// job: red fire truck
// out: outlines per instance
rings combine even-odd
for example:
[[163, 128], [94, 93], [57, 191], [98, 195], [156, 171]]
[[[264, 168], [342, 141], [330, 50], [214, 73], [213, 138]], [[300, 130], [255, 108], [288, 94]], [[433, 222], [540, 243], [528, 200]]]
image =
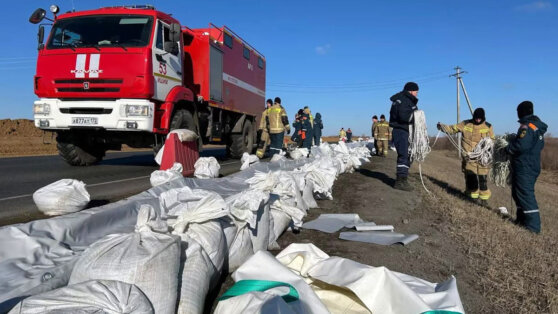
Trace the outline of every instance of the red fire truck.
[[256, 125], [264, 108], [265, 94], [265, 57], [227, 27], [218, 27], [212, 24], [208, 28], [192, 29], [181, 25], [170, 15], [156, 10], [151, 6], [119, 6], [57, 15], [59, 10], [54, 4], [50, 9], [54, 16], [48, 19], [45, 9], [37, 9], [28, 20], [35, 25], [49, 19], [52, 26], [47, 41], [44, 45], [44, 22], [38, 28], [38, 58], [33, 90], [39, 99], [34, 102], [34, 122], [39, 129], [57, 133], [57, 145], [60, 155], [71, 165], [90, 165], [102, 159], [107, 150], [119, 150], [123, 144], [137, 148], [152, 147], [156, 150], [161, 146], [170, 130], [186, 128], [195, 131], [200, 137], [199, 145], [210, 143], [225, 144], [230, 155], [237, 158], [244, 152], [252, 151], [256, 136]]

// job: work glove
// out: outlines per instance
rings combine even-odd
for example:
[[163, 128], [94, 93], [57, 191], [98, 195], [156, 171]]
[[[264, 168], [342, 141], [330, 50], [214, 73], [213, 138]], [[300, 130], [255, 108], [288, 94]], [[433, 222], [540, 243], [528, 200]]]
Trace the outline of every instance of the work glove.
[[287, 133], [289, 136], [290, 132], [290, 128], [287, 129]]
[[264, 130], [260, 129], [257, 131], [257, 139], [258, 141], [262, 138], [261, 137], [263, 131]]
[[442, 129], [442, 125], [439, 121], [437, 124], [437, 129], [440, 130]]

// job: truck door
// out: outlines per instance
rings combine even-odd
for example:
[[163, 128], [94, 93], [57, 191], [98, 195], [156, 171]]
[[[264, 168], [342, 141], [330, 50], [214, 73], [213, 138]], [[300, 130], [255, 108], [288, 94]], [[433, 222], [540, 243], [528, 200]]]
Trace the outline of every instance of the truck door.
[[178, 41], [178, 49], [171, 49], [172, 45], [169, 45], [171, 36], [170, 35], [171, 30], [170, 25], [160, 20], [157, 23], [157, 29], [153, 47], [153, 54], [152, 58], [155, 89], [154, 98], [158, 100], [164, 101], [172, 88], [179, 85], [182, 85], [182, 57], [181, 59], [182, 47]]

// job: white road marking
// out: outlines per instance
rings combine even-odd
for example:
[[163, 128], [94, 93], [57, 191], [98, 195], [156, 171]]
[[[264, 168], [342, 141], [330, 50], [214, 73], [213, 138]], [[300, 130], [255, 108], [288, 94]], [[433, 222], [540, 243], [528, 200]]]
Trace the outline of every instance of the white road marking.
[[[105, 185], [115, 183], [117, 183], [129, 181], [147, 178], [151, 177], [148, 174], [147, 176], [143, 176], [111, 181], [105, 182], [86, 185], [88, 187], [92, 187]], [[12, 200], [15, 199], [29, 197], [33, 195], [31, 194], [25, 194], [23, 195], [13, 196], [0, 199], [0, 203], [2, 201]], [[239, 164], [238, 160], [237, 162], [222, 163], [221, 166], [236, 164]]]

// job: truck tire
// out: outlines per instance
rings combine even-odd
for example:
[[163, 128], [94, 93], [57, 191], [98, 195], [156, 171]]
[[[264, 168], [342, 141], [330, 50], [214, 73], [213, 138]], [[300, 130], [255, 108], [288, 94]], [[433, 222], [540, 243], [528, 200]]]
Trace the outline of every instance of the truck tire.
[[[175, 111], [175, 112], [171, 120], [169, 128], [170, 131], [177, 129], [187, 129], [192, 131], [197, 134], [194, 120], [192, 114], [188, 110], [184, 109], [179, 109]], [[166, 139], [166, 135], [163, 135], [158, 142], [158, 145], [154, 145], [153, 150], [155, 157], [159, 151], [163, 146]]]
[[231, 158], [241, 158], [244, 152], [252, 153], [254, 141], [253, 136], [253, 127], [251, 121], [246, 120], [244, 124], [242, 129], [242, 133], [238, 134], [231, 134], [230, 138], [230, 142], [227, 146], [227, 151]]
[[69, 164], [73, 166], [88, 166], [96, 163], [102, 160], [105, 154], [105, 148], [96, 148], [88, 146], [84, 144], [76, 143], [58, 136], [57, 139], [57, 148], [60, 156]]

